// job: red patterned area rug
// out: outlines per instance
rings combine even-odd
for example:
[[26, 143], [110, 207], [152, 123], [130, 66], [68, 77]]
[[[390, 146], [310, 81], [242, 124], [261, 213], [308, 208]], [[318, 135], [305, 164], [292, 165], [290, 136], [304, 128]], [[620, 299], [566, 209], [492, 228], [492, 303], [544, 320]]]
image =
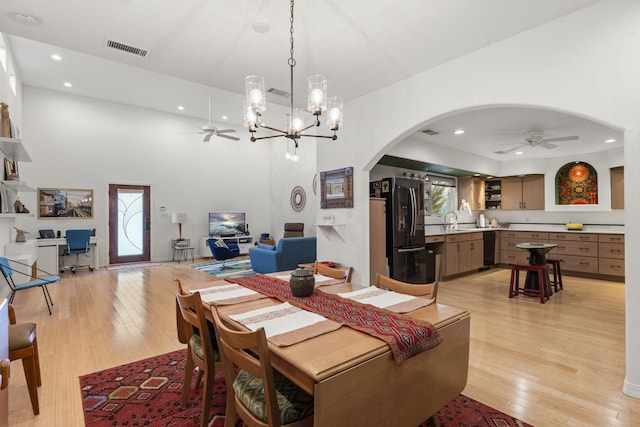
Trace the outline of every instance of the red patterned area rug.
[[[199, 426], [202, 396], [202, 387], [191, 391], [186, 409], [182, 409], [180, 405], [184, 375], [185, 349], [169, 353], [79, 377], [86, 425], [95, 426], [180, 426], [191, 427]], [[459, 396], [438, 412], [440, 427], [531, 427], [531, 426], [463, 395]], [[225, 397], [226, 392], [223, 374], [217, 373], [215, 379], [211, 409], [208, 422], [209, 427], [224, 427]], [[423, 423], [420, 427], [432, 427], [431, 421]]]

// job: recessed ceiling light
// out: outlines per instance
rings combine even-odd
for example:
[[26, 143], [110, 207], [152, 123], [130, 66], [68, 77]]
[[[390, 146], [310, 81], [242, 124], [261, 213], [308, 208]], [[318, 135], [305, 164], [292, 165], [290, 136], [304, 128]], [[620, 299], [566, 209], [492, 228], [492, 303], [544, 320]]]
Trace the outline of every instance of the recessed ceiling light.
[[53, 60], [60, 61], [62, 60], [62, 57], [60, 55], [56, 54], [52, 54], [51, 57]]
[[222, 116], [221, 117], [222, 120], [227, 120], [228, 118], [228, 116], [224, 115]]
[[183, 111], [185, 109], [184, 106], [180, 105], [176, 108], [179, 108], [177, 109]]
[[608, 139], [603, 142], [607, 143], [611, 143], [616, 142], [616, 139]]
[[65, 82], [64, 85], [66, 87], [70, 87], [68, 88], [72, 87], [72, 84], [69, 82]]
[[252, 26], [253, 30], [258, 33], [262, 34], [266, 33], [270, 30], [270, 26], [267, 22], [261, 21], [257, 21], [252, 24]]
[[521, 155], [525, 153], [522, 151], [518, 151], [513, 154], [517, 155]]
[[466, 132], [462, 129], [458, 129], [454, 131], [454, 134], [459, 135], [463, 134]]

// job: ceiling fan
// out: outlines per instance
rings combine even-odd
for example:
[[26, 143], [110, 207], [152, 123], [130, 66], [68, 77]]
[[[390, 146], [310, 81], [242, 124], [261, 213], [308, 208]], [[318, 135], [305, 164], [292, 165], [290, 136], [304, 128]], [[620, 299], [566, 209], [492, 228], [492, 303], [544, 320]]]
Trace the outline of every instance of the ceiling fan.
[[550, 142], [556, 142], [578, 140], [579, 136], [571, 136], [548, 138], [544, 139], [544, 130], [532, 130], [525, 133], [524, 141], [517, 146], [508, 150], [495, 151], [496, 154], [506, 154], [525, 146], [536, 147], [542, 147], [548, 149], [552, 149], [558, 147], [558, 144], [553, 144]]
[[237, 131], [234, 129], [219, 129], [211, 123], [211, 89], [209, 89], [209, 115], [208, 124], [200, 127], [201, 131], [196, 134], [204, 134], [203, 142], [207, 142], [211, 140], [212, 136], [216, 136], [233, 140], [239, 140], [240, 138], [226, 134]]

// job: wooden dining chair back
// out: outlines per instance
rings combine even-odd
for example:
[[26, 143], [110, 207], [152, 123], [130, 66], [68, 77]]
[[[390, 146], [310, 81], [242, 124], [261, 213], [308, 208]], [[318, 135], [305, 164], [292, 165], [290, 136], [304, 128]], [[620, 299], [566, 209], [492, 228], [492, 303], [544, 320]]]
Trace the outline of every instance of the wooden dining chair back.
[[188, 345], [182, 399], [182, 408], [186, 407], [188, 400], [194, 367], [198, 366], [198, 373], [196, 377], [194, 388], [199, 387], [203, 374], [205, 377], [200, 426], [207, 426], [210, 409], [211, 396], [216, 368], [216, 361], [220, 360], [219, 353], [214, 347], [201, 298], [200, 293], [185, 293], [182, 288], [180, 280], [176, 278], [176, 300], [181, 319], [178, 325], [184, 328], [183, 336], [188, 337], [187, 343]]
[[285, 426], [298, 427], [313, 425], [313, 397], [302, 390], [278, 371], [272, 368], [265, 330], [261, 328], [254, 332], [250, 331], [243, 332], [230, 329], [222, 323], [216, 307], [212, 305], [211, 310], [220, 348], [227, 389], [227, 400], [225, 426], [235, 426], [238, 417], [249, 427]]
[[314, 266], [314, 274], [320, 274], [324, 276], [331, 277], [337, 279], [341, 279], [350, 284], [353, 271], [353, 267], [343, 268], [337, 268], [331, 267], [321, 263], [322, 262], [315, 261]]
[[8, 307], [9, 321], [9, 357], [10, 361], [21, 359], [33, 411], [35, 415], [39, 415], [39, 407], [37, 387], [41, 387], [41, 374], [39, 360], [36, 329], [36, 323], [17, 323], [14, 308], [10, 303]]
[[400, 293], [409, 295], [437, 299], [438, 281], [427, 284], [416, 284], [408, 283], [396, 280], [384, 275], [377, 273], [375, 286], [381, 288], [385, 288]]

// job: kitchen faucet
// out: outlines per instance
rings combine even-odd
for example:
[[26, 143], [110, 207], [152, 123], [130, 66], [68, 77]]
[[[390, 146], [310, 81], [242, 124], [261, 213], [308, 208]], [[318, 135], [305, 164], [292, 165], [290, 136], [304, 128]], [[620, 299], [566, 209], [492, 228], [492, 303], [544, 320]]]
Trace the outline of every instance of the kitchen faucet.
[[442, 222], [442, 226], [445, 231], [457, 230], [457, 219], [458, 221], [457, 214], [453, 211], [448, 211], [443, 215]]

